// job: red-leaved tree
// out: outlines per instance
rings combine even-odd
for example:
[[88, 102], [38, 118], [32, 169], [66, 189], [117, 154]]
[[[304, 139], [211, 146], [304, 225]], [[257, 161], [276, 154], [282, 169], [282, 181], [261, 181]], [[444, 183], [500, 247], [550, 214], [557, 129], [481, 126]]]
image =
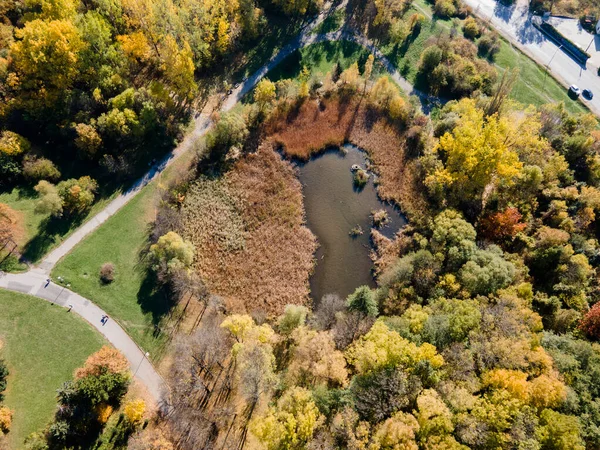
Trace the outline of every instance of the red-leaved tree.
[[579, 325], [579, 329], [586, 333], [590, 337], [596, 339], [600, 339], [600, 302], [594, 305], [587, 313], [581, 321]]
[[502, 241], [509, 240], [515, 237], [518, 233], [523, 231], [526, 227], [525, 223], [521, 222], [522, 215], [516, 207], [508, 207], [503, 211], [499, 211], [493, 214], [488, 215], [482, 218], [480, 223], [480, 227], [482, 235], [491, 240], [496, 241]]

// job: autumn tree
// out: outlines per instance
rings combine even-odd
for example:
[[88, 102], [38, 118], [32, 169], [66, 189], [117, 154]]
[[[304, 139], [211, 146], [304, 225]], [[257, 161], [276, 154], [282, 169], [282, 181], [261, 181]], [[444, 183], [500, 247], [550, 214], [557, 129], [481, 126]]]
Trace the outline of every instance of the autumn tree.
[[344, 357], [342, 353], [336, 349], [331, 333], [327, 331], [318, 332], [304, 327], [300, 327], [293, 330], [292, 337], [294, 344], [291, 361], [288, 367], [287, 377], [290, 383], [306, 387], [322, 384], [330, 386], [345, 386], [348, 381], [348, 374]]
[[43, 106], [49, 107], [69, 90], [73, 85], [79, 73], [80, 53], [86, 46], [74, 24], [68, 20], [54, 20], [48, 21], [37, 19], [26, 23], [24, 27], [15, 31], [17, 39], [11, 48], [12, 68], [15, 72], [18, 80], [18, 88], [22, 95], [19, 99], [24, 101], [24, 106], [32, 111], [41, 105], [35, 101], [41, 101]]
[[301, 448], [311, 439], [316, 428], [322, 422], [323, 418], [313, 400], [310, 391], [299, 387], [294, 387], [289, 389], [280, 397], [275, 406], [270, 407], [264, 415], [255, 418], [250, 425], [250, 430], [263, 444], [267, 449], [272, 450], [287, 448]]
[[136, 399], [127, 402], [124, 406], [124, 412], [127, 418], [132, 425], [136, 425], [141, 423], [146, 410], [146, 405], [144, 401], [140, 399]]
[[62, 207], [63, 211], [70, 215], [82, 213], [89, 208], [93, 204], [95, 197], [95, 193], [98, 187], [97, 182], [89, 176], [84, 176], [77, 179], [71, 179], [60, 182], [57, 186], [58, 194], [62, 201]]
[[[15, 228], [17, 224], [17, 217], [15, 212], [7, 205], [3, 203], [0, 203], [0, 244], [4, 245], [5, 242], [10, 239], [13, 239], [16, 230]], [[0, 382], [0, 392], [2, 391]], [[1, 377], [1, 370], [0, 368], [0, 379]]]
[[581, 321], [578, 327], [590, 337], [596, 339], [600, 339], [600, 303], [596, 303], [586, 314]]
[[13, 412], [6, 406], [0, 406], [0, 433], [6, 434], [10, 431], [12, 420]]
[[271, 81], [265, 78], [263, 78], [257, 85], [254, 92], [254, 100], [258, 105], [260, 110], [263, 111], [275, 100], [276, 96], [276, 91], [275, 84]]
[[521, 221], [522, 216], [518, 209], [514, 207], [510, 207], [502, 211], [495, 212], [482, 218], [480, 225], [482, 234], [489, 239], [499, 241], [504, 241], [512, 239], [519, 233], [525, 230], [527, 225]]
[[172, 273], [180, 270], [189, 268], [193, 262], [194, 258], [194, 246], [190, 242], [186, 241], [175, 232], [171, 231], [160, 237], [157, 242], [150, 247], [150, 254], [154, 262], [155, 269], [166, 274]]
[[113, 373], [126, 373], [129, 369], [129, 363], [123, 354], [116, 349], [105, 345], [99, 350], [87, 358], [86, 362], [84, 363], [83, 367], [76, 369], [74, 376], [75, 380], [89, 376], [97, 376], [106, 371]]
[[460, 118], [452, 132], [447, 132], [440, 139], [435, 151], [444, 159], [444, 165], [426, 178], [426, 182], [430, 187], [436, 184], [447, 186], [457, 199], [468, 199], [485, 203], [485, 196], [499, 184], [510, 185], [518, 174], [522, 166], [515, 148], [511, 145], [514, 134], [523, 131], [514, 129], [509, 118], [493, 115], [485, 118], [484, 111], [476, 107], [474, 101], [467, 99], [459, 102], [457, 109]]

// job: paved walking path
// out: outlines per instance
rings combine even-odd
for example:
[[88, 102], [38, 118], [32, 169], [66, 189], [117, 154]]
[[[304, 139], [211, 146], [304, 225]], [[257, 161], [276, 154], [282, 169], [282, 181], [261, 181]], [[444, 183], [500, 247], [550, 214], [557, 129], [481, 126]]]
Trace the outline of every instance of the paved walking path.
[[48, 276], [40, 269], [34, 269], [24, 274], [12, 274], [0, 273], [0, 288], [2, 288], [35, 296], [65, 308], [73, 305], [71, 312], [79, 315], [86, 320], [100, 332], [112, 345], [123, 353], [130, 363], [132, 372], [136, 373], [136, 377], [145, 385], [150, 395], [158, 402], [162, 399], [166, 391], [166, 385], [161, 377], [156, 371], [145, 355], [125, 331], [113, 320], [109, 319], [104, 327], [100, 321], [106, 313], [87, 299], [67, 289], [63, 286], [53, 283], [47, 283]]
[[[83, 225], [43, 259], [39, 266], [25, 273], [15, 274], [5, 274], [0, 271], [0, 288], [11, 290], [32, 295], [66, 308], [73, 304], [72, 313], [80, 315], [105, 336], [107, 340], [126, 356], [136, 377], [145, 384], [149, 392], [158, 403], [168, 391], [165, 382], [129, 335], [112, 319], [105, 325], [100, 324], [101, 319], [106, 313], [87, 299], [54, 282], [47, 284], [48, 275], [57, 262], [74, 248], [77, 244], [119, 210], [181, 155], [192, 148], [193, 144], [210, 129], [211, 121], [207, 115], [201, 114], [195, 120], [194, 128], [177, 147], [125, 192], [121, 194], [108, 204], [106, 208]], [[223, 100], [222, 111], [229, 111], [273, 68], [297, 49], [319, 42], [346, 40], [354, 42], [365, 47], [379, 59], [391, 76], [406, 93], [417, 95], [425, 107], [438, 100], [435, 98], [416, 90], [394, 67], [374, 45], [370, 40], [343, 30], [320, 35], [312, 32], [326, 18], [327, 14], [322, 14], [305, 28], [300, 35], [278, 52], [272, 59], [235, 89]], [[347, 0], [329, 11], [345, 7]]]

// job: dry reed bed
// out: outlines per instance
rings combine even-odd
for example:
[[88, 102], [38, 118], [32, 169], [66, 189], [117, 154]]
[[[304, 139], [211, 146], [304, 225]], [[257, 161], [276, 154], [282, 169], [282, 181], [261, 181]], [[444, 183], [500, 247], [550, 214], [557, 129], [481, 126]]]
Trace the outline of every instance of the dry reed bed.
[[308, 279], [313, 267], [313, 255], [316, 248], [316, 238], [304, 224], [304, 213], [301, 186], [290, 163], [282, 160], [270, 145], [265, 144], [254, 154], [245, 155], [220, 179], [201, 178], [194, 183], [188, 192], [183, 208], [184, 235], [195, 245], [197, 253], [195, 267], [212, 292], [223, 297], [230, 311], [241, 312], [263, 311], [269, 314], [280, 314], [286, 304], [309, 304], [309, 290]]
[[297, 109], [290, 112], [279, 112], [273, 115], [266, 127], [267, 133], [271, 140], [282, 147], [286, 155], [304, 160], [329, 146], [337, 146], [350, 142], [365, 150], [379, 175], [378, 193], [382, 199], [396, 203], [411, 218], [425, 211], [426, 203], [418, 186], [416, 162], [405, 157], [406, 139], [383, 117], [376, 117], [366, 106], [364, 100], [354, 100], [342, 101], [337, 96], [317, 102], [312, 100], [306, 101]]

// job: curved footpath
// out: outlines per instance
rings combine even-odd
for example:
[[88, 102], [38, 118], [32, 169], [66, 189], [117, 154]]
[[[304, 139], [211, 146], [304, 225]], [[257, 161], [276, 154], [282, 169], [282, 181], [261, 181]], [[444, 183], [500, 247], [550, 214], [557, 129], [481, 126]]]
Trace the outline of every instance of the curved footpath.
[[[39, 265], [25, 273], [15, 274], [0, 273], [0, 288], [32, 295], [66, 308], [72, 305], [72, 312], [81, 316], [93, 326], [116, 348], [126, 356], [136, 377], [146, 386], [148, 391], [158, 403], [167, 395], [167, 385], [141, 350], [133, 340], [115, 321], [110, 319], [104, 327], [100, 321], [105, 312], [89, 300], [63, 286], [47, 281], [51, 270], [61, 258], [69, 252], [86, 236], [97, 228], [120, 209], [182, 154], [191, 149], [196, 141], [210, 129], [211, 121], [207, 115], [201, 114], [195, 120], [194, 128], [175, 149], [161, 161], [152, 167], [145, 175], [107, 205], [105, 209], [88, 221], [67, 238], [62, 244], [47, 255]], [[345, 30], [324, 34], [314, 34], [313, 30], [324, 21], [326, 16], [347, 5], [345, 0], [325, 13], [322, 13], [312, 22], [291, 42], [279, 51], [269, 62], [238, 86], [224, 99], [221, 111], [229, 111], [273, 68], [296, 50], [312, 44], [327, 41], [349, 40], [365, 47], [379, 59], [391, 76], [406, 93], [418, 95], [424, 107], [439, 100], [418, 91], [404, 78], [374, 45], [371, 41], [364, 37], [355, 35]]]

